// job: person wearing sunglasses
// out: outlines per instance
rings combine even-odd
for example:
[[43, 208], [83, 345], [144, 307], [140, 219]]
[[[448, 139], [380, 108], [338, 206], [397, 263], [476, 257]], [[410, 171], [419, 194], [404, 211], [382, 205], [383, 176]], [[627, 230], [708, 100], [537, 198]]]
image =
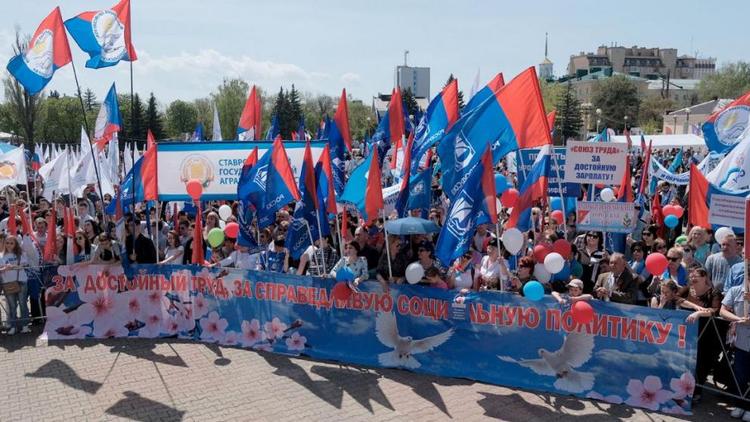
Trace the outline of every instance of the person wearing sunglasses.
[[688, 282], [688, 272], [682, 264], [682, 262], [684, 255], [682, 248], [678, 247], [673, 247], [668, 250], [667, 255], [668, 265], [662, 277], [665, 279], [669, 278], [673, 280], [680, 286], [682, 294], [682, 290], [686, 291]]
[[91, 260], [92, 245], [89, 239], [86, 234], [83, 230], [79, 230], [75, 232], [74, 243], [74, 247], [75, 253], [74, 262], [78, 263], [81, 262], [87, 262]]
[[647, 255], [655, 250], [654, 243], [656, 239], [657, 227], [654, 225], [650, 225], [642, 230], [641, 234], [641, 238], [645, 246], [644, 253]]
[[598, 276], [603, 272], [599, 267], [599, 263], [606, 259], [606, 252], [603, 245], [603, 237], [600, 232], [590, 231], [576, 238], [576, 243], [579, 253], [579, 262], [583, 268], [583, 272], [580, 279], [584, 282], [584, 293], [591, 293]]

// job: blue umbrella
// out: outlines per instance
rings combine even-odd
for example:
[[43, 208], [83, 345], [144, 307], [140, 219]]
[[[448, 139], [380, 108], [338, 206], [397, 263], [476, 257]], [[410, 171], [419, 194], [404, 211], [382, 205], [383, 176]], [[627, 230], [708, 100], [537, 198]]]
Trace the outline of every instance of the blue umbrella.
[[422, 234], [440, 232], [440, 227], [432, 221], [416, 217], [407, 217], [385, 222], [385, 228], [389, 234], [401, 235]]

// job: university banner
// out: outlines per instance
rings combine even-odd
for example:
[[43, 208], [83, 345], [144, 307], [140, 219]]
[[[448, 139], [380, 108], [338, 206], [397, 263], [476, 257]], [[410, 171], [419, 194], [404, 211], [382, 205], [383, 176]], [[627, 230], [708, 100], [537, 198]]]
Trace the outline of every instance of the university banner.
[[[159, 200], [164, 201], [192, 201], [186, 191], [186, 183], [192, 179], [198, 179], [203, 186], [202, 200], [230, 200], [237, 199], [237, 185], [244, 160], [257, 145], [259, 158], [272, 148], [272, 142], [190, 142], [188, 143], [161, 143], [157, 145], [157, 165]], [[305, 147], [305, 142], [283, 142], [296, 179], [298, 179], [301, 171]], [[326, 142], [312, 142], [311, 147], [314, 162], [317, 162]]]
[[365, 283], [345, 301], [332, 299], [333, 280], [263, 272], [184, 266], [136, 266], [129, 268], [81, 265], [59, 267], [47, 292], [48, 318], [43, 335], [48, 340], [121, 337], [177, 337], [284, 354], [299, 355], [376, 367], [394, 367], [441, 376], [466, 378], [501, 385], [573, 395], [685, 415], [690, 412], [696, 356], [697, 324], [685, 324], [687, 312], [636, 307], [598, 301], [590, 302], [595, 312], [592, 322], [582, 326], [574, 322], [569, 305], [561, 305], [548, 297], [536, 303], [509, 293], [485, 292], [456, 296], [457, 292], [410, 285], [395, 285], [385, 294], [378, 283]]

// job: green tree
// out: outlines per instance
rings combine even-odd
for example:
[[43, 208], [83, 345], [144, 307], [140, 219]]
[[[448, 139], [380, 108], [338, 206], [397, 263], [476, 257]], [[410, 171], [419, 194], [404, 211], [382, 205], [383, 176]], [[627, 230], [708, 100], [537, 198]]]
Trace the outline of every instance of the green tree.
[[[463, 91], [459, 89], [458, 92], [458, 103], [459, 111], [463, 109], [465, 104], [464, 102], [464, 98]], [[451, 73], [448, 79], [444, 85], [443, 84], [443, 88], [452, 82], [455, 78], [453, 74]]]
[[[662, 98], [658, 96], [648, 96], [641, 101], [638, 118], [639, 126], [643, 129], [645, 133], [655, 133], [663, 128], [663, 117], [667, 112], [675, 109], [675, 103], [670, 99], [666, 98]], [[645, 131], [646, 126], [651, 129], [655, 128], [657, 130]]]
[[419, 106], [413, 93], [410, 88], [406, 88], [402, 93], [402, 97], [403, 105], [405, 109], [407, 116], [415, 116], [419, 114]]
[[134, 96], [134, 104], [132, 110], [132, 117], [129, 123], [130, 125], [129, 129], [130, 137], [134, 138], [137, 140], [146, 140], [146, 135], [145, 113], [143, 104], [137, 92]]
[[283, 139], [289, 126], [288, 117], [289, 111], [288, 107], [287, 96], [282, 87], [280, 87], [279, 92], [275, 98], [275, 101], [272, 110], [269, 123], [272, 124], [273, 118], [276, 118], [278, 123], [278, 128]]
[[146, 111], [145, 120], [146, 128], [150, 129], [156, 139], [163, 139], [165, 135], [163, 127], [163, 118], [158, 109], [158, 105], [155, 97], [152, 91], [149, 98]]
[[557, 110], [555, 123], [556, 129], [556, 135], [561, 142], [559, 143], [564, 145], [566, 140], [570, 138], [577, 138], [583, 125], [580, 103], [572, 89], [570, 81], [567, 82], [565, 90], [556, 103], [556, 110]]
[[734, 63], [729, 63], [720, 68], [715, 74], [708, 76], [701, 81], [698, 86], [698, 93], [699, 97], [702, 101], [706, 101], [716, 98], [737, 98], [750, 90], [750, 63], [741, 61]]
[[193, 105], [196, 110], [197, 120], [195, 124], [202, 123], [204, 128], [204, 137], [208, 139], [212, 138], [211, 137], [213, 124], [213, 107], [210, 98], [200, 98], [193, 101]]
[[[24, 139], [27, 148], [33, 151], [36, 132], [38, 128], [40, 121], [39, 117], [44, 99], [43, 91], [31, 96], [15, 78], [8, 74], [4, 81], [4, 89], [5, 97], [10, 105], [10, 111], [12, 119], [16, 122], [20, 130], [19, 133]], [[13, 55], [24, 54], [29, 43], [29, 36], [22, 36], [16, 31], [16, 37], [12, 47]]]
[[376, 126], [376, 118], [372, 110], [372, 108], [366, 105], [360, 100], [354, 100], [350, 97], [348, 100], [348, 105], [350, 124], [350, 130], [353, 139], [364, 139], [367, 134], [372, 134]]
[[87, 112], [91, 112], [98, 105], [95, 93], [89, 88], [87, 88], [82, 96], [85, 108]]
[[166, 111], [166, 115], [168, 135], [172, 138], [182, 140], [186, 133], [192, 133], [196, 122], [197, 114], [195, 107], [191, 104], [181, 100], [174, 100], [169, 106]]
[[217, 91], [211, 95], [220, 115], [220, 123], [222, 130], [222, 139], [237, 139], [236, 130], [238, 126], [239, 119], [249, 93], [249, 87], [247, 83], [240, 79], [225, 79], [217, 89]]
[[555, 109], [561, 98], [566, 95], [567, 88], [560, 83], [552, 82], [545, 80], [540, 80], [540, 88], [545, 108], [545, 113], [548, 113]]
[[83, 125], [82, 120], [80, 103], [77, 97], [62, 96], [57, 98], [49, 98], [44, 102], [40, 116], [40, 124], [39, 134], [41, 139], [48, 142], [61, 143], [78, 143], [80, 139], [80, 132]]
[[291, 130], [295, 132], [298, 128], [299, 122], [302, 116], [303, 116], [302, 105], [299, 91], [296, 88], [294, 84], [292, 84], [292, 88], [288, 93], [288, 101], [290, 109], [291, 126], [292, 126]]
[[625, 123], [624, 116], [630, 116], [629, 124], [634, 126], [638, 124], [637, 119], [640, 102], [636, 85], [629, 78], [619, 75], [602, 80], [595, 86], [592, 98], [593, 109], [601, 109], [601, 115], [602, 125], [620, 131], [624, 129]]

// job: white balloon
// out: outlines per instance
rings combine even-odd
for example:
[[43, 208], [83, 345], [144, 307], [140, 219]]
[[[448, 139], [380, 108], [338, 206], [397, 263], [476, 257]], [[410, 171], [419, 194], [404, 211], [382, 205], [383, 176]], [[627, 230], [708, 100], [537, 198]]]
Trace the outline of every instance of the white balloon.
[[548, 283], [551, 279], [551, 274], [545, 267], [542, 263], [535, 264], [533, 275], [538, 281], [542, 283]]
[[225, 221], [232, 215], [232, 211], [231, 207], [225, 204], [221, 206], [220, 207], [218, 211], [218, 212], [220, 219]]
[[523, 245], [523, 235], [519, 229], [515, 228], [511, 228], [506, 230], [505, 230], [501, 237], [503, 244], [508, 252], [515, 255], [520, 251]]
[[408, 265], [405, 271], [405, 276], [409, 284], [415, 284], [422, 280], [424, 276], [424, 269], [419, 262], [415, 262]]
[[714, 236], [717, 243], [721, 243], [724, 238], [728, 235], [734, 235], [734, 233], [732, 229], [728, 227], [722, 227], [718, 229], [717, 229]]
[[225, 228], [226, 224], [227, 223], [223, 220], [219, 220], [219, 227], [223, 230]]
[[601, 198], [604, 202], [612, 202], [615, 198], [614, 191], [610, 188], [605, 188], [600, 192], [600, 196]]
[[544, 267], [548, 272], [552, 274], [556, 274], [560, 272], [563, 268], [565, 262], [563, 257], [559, 253], [553, 252], [547, 255], [544, 260]]

